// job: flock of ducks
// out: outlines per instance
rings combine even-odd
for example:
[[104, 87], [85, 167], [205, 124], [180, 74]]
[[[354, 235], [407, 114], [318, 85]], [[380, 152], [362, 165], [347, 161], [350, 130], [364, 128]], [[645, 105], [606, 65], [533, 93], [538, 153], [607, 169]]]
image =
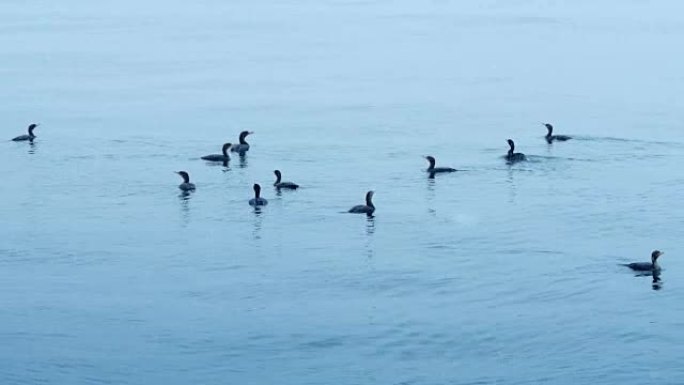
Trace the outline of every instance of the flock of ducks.
[[[246, 140], [247, 136], [254, 133], [250, 131], [241, 131], [238, 144], [225, 143], [221, 149], [221, 154], [212, 154], [201, 157], [202, 160], [213, 162], [221, 162], [225, 164], [230, 160], [229, 151], [243, 155], [250, 150], [250, 146]], [[636, 262], [623, 265], [639, 273], [648, 273], [653, 275], [655, 285], [661, 269], [657, 262], [659, 257], [665, 253], [655, 249], [651, 255], [651, 262]], [[375, 191], [367, 191], [365, 198], [365, 204], [357, 205], [349, 209], [347, 213], [373, 215], [376, 209], [372, 199]], [[426, 170], [431, 178], [438, 174], [460, 171], [450, 167], [436, 167], [436, 159], [429, 155], [424, 158], [430, 163]], [[515, 144], [512, 139], [508, 139], [509, 150], [503, 158], [510, 164], [526, 161], [527, 157], [522, 153], [515, 153]], [[554, 127], [548, 123], [543, 123], [547, 130], [545, 139], [548, 143], [569, 141], [573, 138], [569, 136], [553, 134]], [[269, 202], [261, 196], [261, 187], [258, 183], [253, 185], [254, 195], [248, 202], [250, 206], [257, 207], [266, 206]], [[300, 188], [297, 184], [292, 182], [282, 181], [282, 174], [280, 170], [274, 170], [275, 177], [274, 188], [294, 190]], [[191, 183], [189, 174], [185, 171], [176, 171], [184, 181], [177, 187], [184, 192], [190, 192], [196, 189], [195, 184]], [[30, 124], [27, 129], [27, 134], [15, 137], [11, 140], [17, 142], [27, 141], [32, 142], [37, 137], [33, 132], [40, 124]]]

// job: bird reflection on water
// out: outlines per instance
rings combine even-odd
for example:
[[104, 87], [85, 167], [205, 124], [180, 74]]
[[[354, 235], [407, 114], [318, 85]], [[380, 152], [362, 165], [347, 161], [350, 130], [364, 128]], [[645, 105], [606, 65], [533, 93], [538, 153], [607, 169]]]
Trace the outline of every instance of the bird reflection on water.
[[189, 202], [192, 196], [192, 191], [182, 191], [178, 196], [180, 204], [182, 220], [184, 225], [188, 224], [190, 220], [190, 209]]
[[375, 232], [375, 217], [371, 215], [368, 215], [366, 221], [366, 232], [369, 236], [374, 234]]
[[262, 213], [262, 209], [260, 206], [256, 206], [253, 208], [254, 218], [252, 235], [255, 240], [260, 240], [261, 238], [261, 233], [263, 218]]
[[246, 168], [248, 165], [247, 158], [245, 153], [239, 153], [239, 157], [238, 155], [239, 161], [239, 168]]
[[373, 236], [376, 230], [375, 225], [375, 217], [369, 215], [366, 220], [366, 229], [367, 241], [365, 246], [366, 250], [366, 255], [368, 259], [374, 258], [374, 253], [375, 251], [373, 243]]
[[661, 290], [662, 288], [662, 281], [660, 277], [661, 273], [661, 270], [654, 270], [651, 275], [652, 277], [652, 289], [656, 291]]

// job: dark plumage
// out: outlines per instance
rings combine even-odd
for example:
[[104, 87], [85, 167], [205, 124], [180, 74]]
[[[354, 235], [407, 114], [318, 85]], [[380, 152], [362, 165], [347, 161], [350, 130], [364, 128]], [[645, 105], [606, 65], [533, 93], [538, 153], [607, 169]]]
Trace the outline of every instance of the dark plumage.
[[552, 143], [554, 141], [566, 141], [572, 139], [572, 137], [564, 135], [553, 135], [553, 129], [554, 129], [552, 125], [548, 123], [544, 123], [544, 124], [548, 131], [547, 135], [545, 137], [548, 143]]
[[429, 163], [429, 167], [425, 170], [431, 174], [442, 173], [446, 173], [455, 172], [459, 170], [449, 167], [435, 167], [436, 161], [434, 157], [430, 156], [425, 156], [425, 157]]
[[628, 267], [634, 271], [643, 272], [648, 272], [659, 271], [660, 267], [657, 262], [658, 258], [665, 253], [658, 250], [654, 250], [651, 255], [651, 262], [636, 262], [622, 265]]
[[194, 184], [190, 182], [189, 174], [187, 172], [183, 171], [177, 171], [176, 173], [180, 175], [183, 179], [183, 183], [179, 185], [179, 189], [183, 190], [184, 191], [191, 191], [196, 189], [194, 188], [196, 188]]
[[275, 180], [274, 186], [278, 189], [296, 189], [300, 187], [300, 186], [292, 182], [283, 182], [281, 181], [282, 177], [280, 170], [274, 170], [274, 173], [276, 177], [276, 182]]
[[255, 132], [246, 131], [242, 131], [239, 136], [239, 144], [231, 146], [231, 150], [232, 152], [236, 152], [242, 154], [246, 153], [250, 149], [250, 145], [246, 142], [245, 138], [249, 135], [254, 133]]
[[201, 157], [202, 160], [211, 161], [221, 162], [225, 162], [230, 160], [230, 156], [228, 154], [228, 150], [232, 147], [231, 143], [225, 143], [222, 147], [222, 154], [212, 154]]
[[373, 196], [375, 191], [368, 191], [366, 195], [366, 205], [358, 205], [351, 208], [348, 212], [351, 213], [357, 213], [371, 215], [375, 212], [375, 207], [372, 201]]
[[268, 201], [264, 198], [260, 197], [261, 187], [259, 184], [255, 184], [254, 183], [253, 188], [255, 194], [254, 198], [249, 200], [249, 205], [254, 206], [264, 206], [268, 204]]
[[510, 148], [505, 158], [509, 163], [513, 163], [517, 162], [524, 161], [528, 158], [522, 153], [515, 153], [515, 144], [513, 140], [512, 139], [508, 139], [507, 141], [510, 147]]
[[31, 141], [37, 137], [33, 132], [34, 130], [39, 124], [30, 124], [28, 127], [28, 133], [29, 134], [25, 135], [18, 136], [12, 139], [12, 141]]

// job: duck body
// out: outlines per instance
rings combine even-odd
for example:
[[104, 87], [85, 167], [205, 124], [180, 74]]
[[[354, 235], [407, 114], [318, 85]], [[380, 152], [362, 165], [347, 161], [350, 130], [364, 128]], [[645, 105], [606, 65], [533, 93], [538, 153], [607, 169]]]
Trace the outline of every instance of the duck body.
[[375, 212], [375, 207], [372, 201], [372, 196], [373, 198], [374, 192], [369, 190], [366, 195], [366, 205], [357, 205], [348, 210], [349, 213], [362, 214], [371, 215]]
[[258, 197], [260, 198], [254, 198], [250, 199], [249, 204], [251, 206], [265, 206], [269, 203], [268, 202], [265, 198]]
[[370, 215], [374, 213], [375, 209], [375, 207], [366, 205], [358, 205], [353, 207], [348, 211], [349, 213], [364, 214]]
[[17, 136], [11, 140], [17, 142], [22, 141], [33, 141], [37, 136], [33, 134], [34, 129], [39, 125], [37, 124], [30, 124], [28, 127], [28, 134]]
[[447, 167], [436, 167], [433, 169], [428, 169], [427, 172], [432, 173], [446, 173], [455, 172], [459, 170], [453, 168]]
[[230, 160], [230, 156], [228, 154], [228, 150], [230, 150], [232, 146], [230, 143], [227, 143], [223, 145], [222, 150], [222, 154], [212, 154], [201, 157], [201, 159], [207, 161], [222, 162], [226, 162]]
[[281, 182], [279, 183], [275, 183], [274, 186], [279, 189], [290, 189], [295, 190], [293, 189], [298, 189], [300, 186], [295, 183], [291, 182]]
[[635, 263], [624, 264], [624, 266], [628, 267], [634, 271], [649, 272], [656, 270], [660, 270], [660, 266], [658, 264], [654, 264], [649, 262], [633, 262]]
[[18, 136], [12, 139], [12, 141], [18, 142], [21, 141], [30, 141], [36, 138], [36, 136], [26, 135], [20, 135], [22, 136]]
[[274, 174], [276, 175], [276, 181], [274, 182], [274, 186], [278, 189], [292, 189], [290, 190], [298, 189], [300, 186], [297, 184], [292, 182], [282, 181], [282, 175], [280, 171], [278, 170], [274, 170]]

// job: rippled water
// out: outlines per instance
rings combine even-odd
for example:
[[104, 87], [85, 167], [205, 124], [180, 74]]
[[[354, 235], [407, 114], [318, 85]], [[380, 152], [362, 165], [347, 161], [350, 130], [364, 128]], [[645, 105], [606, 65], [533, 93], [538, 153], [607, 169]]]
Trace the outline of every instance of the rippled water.
[[[0, 107], [4, 138], [19, 136], [30, 121], [40, 122], [35, 143], [0, 143], [2, 242], [0, 246], [0, 384], [327, 384], [609, 384], [679, 383], [683, 382], [684, 264], [680, 256], [684, 148], [681, 53], [677, 47], [684, 37], [684, 6], [675, 1], [430, 1], [199, 1], [95, 2], [4, 1], [0, 6]], [[252, 149], [244, 159], [234, 156], [228, 167], [204, 164], [198, 157], [217, 151], [244, 129], [254, 130]], [[654, 286], [651, 277], [637, 277], [617, 264], [647, 258], [655, 247], [664, 250], [662, 282]], [[376, 218], [340, 214], [362, 200], [367, 189], [376, 190]], [[436, 156], [438, 164], [467, 170], [429, 180], [423, 170], [427, 153]], [[270, 205], [257, 213], [247, 205], [252, 183], [261, 182]], [[510, 167], [502, 160], [510, 136], [531, 161]], [[303, 188], [278, 194], [270, 186], [275, 167]], [[547, 146], [541, 121], [551, 121], [559, 134], [573, 134], [576, 140]], [[178, 193], [176, 170], [187, 170], [199, 188], [187, 198]]]

